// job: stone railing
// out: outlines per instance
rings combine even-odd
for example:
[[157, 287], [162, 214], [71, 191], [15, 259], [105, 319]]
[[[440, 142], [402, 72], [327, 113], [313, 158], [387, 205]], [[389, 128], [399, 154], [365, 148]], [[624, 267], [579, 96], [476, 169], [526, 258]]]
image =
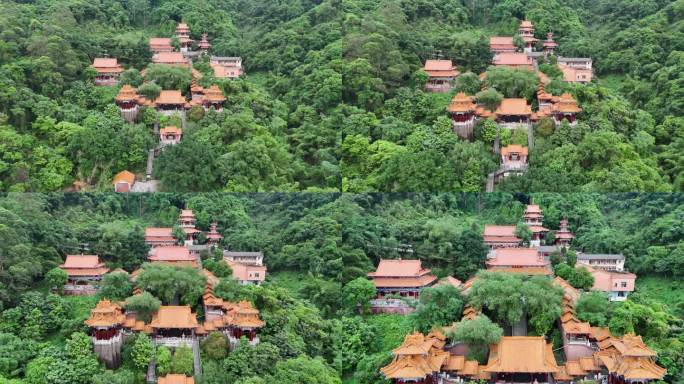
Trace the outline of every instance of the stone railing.
[[182, 346], [192, 347], [193, 343], [195, 339], [194, 337], [164, 337], [158, 336], [153, 339], [155, 345], [161, 345], [176, 348]]
[[409, 306], [405, 301], [398, 299], [371, 299], [370, 302], [371, 307], [407, 307]]

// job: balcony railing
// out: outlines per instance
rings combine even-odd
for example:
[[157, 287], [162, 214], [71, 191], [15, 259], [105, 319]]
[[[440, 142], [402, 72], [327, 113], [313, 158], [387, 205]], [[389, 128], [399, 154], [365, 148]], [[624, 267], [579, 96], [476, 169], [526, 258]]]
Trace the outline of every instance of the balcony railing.
[[379, 308], [388, 307], [409, 307], [409, 306], [405, 301], [398, 299], [371, 299], [370, 302], [371, 307]]
[[99, 340], [94, 337], [92, 337], [93, 344], [96, 345], [106, 345], [115, 343], [119, 343], [121, 340], [121, 335], [120, 333], [114, 337], [110, 339], [103, 340]]

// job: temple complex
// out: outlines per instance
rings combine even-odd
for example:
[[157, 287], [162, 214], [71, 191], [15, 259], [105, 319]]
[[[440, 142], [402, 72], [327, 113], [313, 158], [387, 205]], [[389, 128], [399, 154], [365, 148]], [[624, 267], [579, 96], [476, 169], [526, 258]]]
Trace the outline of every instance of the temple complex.
[[453, 88], [455, 79], [460, 73], [454, 66], [451, 60], [426, 60], [423, 70], [428, 74], [428, 79], [426, 85], [426, 90], [430, 92], [448, 92]]
[[495, 36], [490, 38], [490, 48], [491, 52], [495, 54], [504, 53], [511, 53], [516, 52], [517, 48], [514, 43], [513, 37], [509, 36]]
[[160, 137], [160, 141], [159, 142], [162, 147], [178, 144], [181, 140], [182, 136], [182, 129], [174, 126], [171, 126], [160, 129], [159, 133]]
[[242, 59], [239, 57], [225, 57], [211, 56], [210, 60], [210, 64], [214, 71], [214, 76], [217, 78], [237, 78], [243, 74], [242, 65]]
[[591, 58], [571, 58], [559, 57], [557, 63], [563, 73], [564, 82], [581, 83], [588, 83], [592, 81], [593, 77], [593, 65]]
[[499, 106], [494, 113], [494, 117], [496, 121], [502, 128], [515, 129], [519, 127], [529, 128], [531, 125], [533, 114], [530, 106], [524, 98], [504, 98]]
[[662, 380], [666, 373], [666, 369], [659, 366], [655, 363], [655, 359], [656, 353], [647, 347], [644, 343], [641, 337], [633, 334], [627, 334], [620, 340], [612, 338], [606, 340], [604, 349], [596, 354], [609, 373], [607, 384], [618, 384], [647, 383], [654, 380]]
[[553, 382], [552, 375], [558, 372], [558, 366], [553, 351], [552, 344], [546, 341], [543, 336], [504, 336], [498, 343], [490, 346], [489, 358], [484, 370], [492, 375], [492, 382], [530, 382]]
[[181, 116], [185, 116], [186, 110], [189, 106], [179, 90], [162, 90], [157, 98], [153, 103], [154, 106], [158, 113], [167, 116], [175, 114], [180, 114]]
[[622, 254], [592, 254], [580, 252], [577, 255], [577, 263], [595, 268], [600, 270], [621, 272], [624, 271], [625, 256]]
[[99, 259], [98, 255], [67, 255], [64, 263], [58, 267], [67, 273], [68, 279], [64, 287], [65, 294], [76, 295], [88, 295], [97, 293], [97, 285], [109, 270]]
[[522, 240], [515, 235], [516, 229], [516, 225], [485, 225], [483, 234], [484, 242], [486, 245], [493, 249], [499, 248], [516, 247], [520, 245], [521, 241]]
[[554, 55], [556, 50], [558, 47], [558, 43], [555, 42], [553, 38], [553, 32], [548, 32], [547, 34], [547, 38], [543, 43], [543, 49], [546, 56]]
[[193, 41], [190, 37], [190, 29], [187, 24], [183, 23], [179, 23], [176, 28], [176, 37], [179, 42], [181, 52], [188, 52], [190, 49]]
[[[207, 243], [212, 246], [218, 246], [223, 238], [223, 237], [217, 230], [217, 226], [219, 225], [215, 222], [213, 222], [210, 227], [210, 231], [208, 232], [206, 236], [207, 240]], [[262, 257], [263, 259], [263, 254]]]
[[151, 247], [166, 246], [172, 246], [176, 245], [177, 241], [173, 235], [173, 228], [146, 227], [145, 232], [145, 243]]
[[99, 359], [109, 368], [113, 368], [118, 367], [121, 361], [121, 348], [123, 343], [122, 326], [125, 321], [125, 316], [123, 310], [119, 305], [108, 300], [102, 300], [97, 303], [95, 308], [91, 310], [91, 315], [84, 323], [91, 328], [91, 333], [94, 350]]
[[153, 263], [159, 263], [170, 264], [176, 266], [184, 266], [197, 267], [199, 266], [197, 258], [190, 254], [188, 247], [184, 246], [177, 246], [158, 246], [150, 249], [148, 260]]
[[525, 19], [521, 23], [518, 30], [520, 38], [521, 38], [524, 44], [524, 52], [531, 52], [534, 50], [534, 46], [538, 40], [534, 36], [534, 26], [529, 20]]
[[500, 248], [496, 249], [492, 249], [487, 256], [486, 264], [488, 271], [512, 273], [527, 275], [551, 275], [552, 271], [549, 262], [545, 260], [543, 256], [538, 253], [536, 249], [530, 248]]
[[511, 144], [501, 149], [501, 160], [500, 169], [501, 177], [506, 177], [512, 174], [521, 174], [526, 171], [528, 167], [528, 163], [527, 159], [528, 155], [528, 148], [515, 144]]
[[533, 205], [531, 204], [526, 206], [526, 209], [523, 215], [523, 219], [524, 223], [528, 226], [532, 233], [532, 237], [529, 245], [533, 247], [541, 245], [541, 241], [549, 230], [542, 225], [543, 217], [541, 209], [538, 205]]
[[196, 336], [195, 332], [199, 326], [196, 316], [191, 310], [190, 306], [161, 306], [158, 311], [154, 314], [148, 328], [151, 329], [151, 336], [156, 345], [162, 345], [173, 348], [183, 346], [192, 347], [192, 343]]
[[131, 123], [136, 121], [140, 105], [142, 105], [141, 98], [133, 87], [127, 84], [120, 89], [120, 90], [115, 99], [116, 104], [119, 108], [122, 118], [126, 121]]
[[153, 54], [164, 52], [173, 52], [174, 48], [172, 45], [172, 38], [151, 38], [149, 42], [149, 46], [150, 50]]
[[[555, 234], [555, 244], [560, 247], [568, 248], [571, 242], [575, 236], [568, 228], [568, 220], [563, 218], [560, 222], [560, 226], [559, 230]], [[579, 254], [578, 257], [579, 260]]]
[[97, 72], [95, 79], [95, 85], [102, 86], [112, 86], [116, 85], [122, 72], [124, 71], [123, 67], [118, 64], [117, 58], [95, 58], [93, 62], [92, 66]]
[[192, 210], [183, 209], [179, 215], [178, 224], [183, 231], [185, 232], [186, 236], [185, 245], [192, 245], [194, 242], [197, 236], [201, 231], [196, 228], [196, 219]]
[[467, 96], [464, 92], [460, 92], [452, 98], [447, 110], [450, 115], [454, 132], [456, 134], [460, 137], [467, 139], [473, 139], [473, 129], [477, 121], [477, 117], [483, 113], [484, 109], [477, 106], [472, 96]]
[[607, 293], [610, 301], [625, 301], [630, 292], [634, 291], [636, 276], [635, 274], [624, 271], [612, 271], [597, 269], [590, 266], [584, 265], [584, 267], [591, 273], [594, 278], [594, 283], [592, 290], [600, 291]]
[[492, 63], [495, 66], [500, 66], [507, 67], [515, 69], [528, 70], [534, 70], [534, 63], [532, 59], [525, 53], [511, 52], [503, 52], [495, 55]]
[[396, 384], [414, 383], [417, 384], [437, 384], [439, 381], [439, 375], [441, 368], [449, 358], [449, 354], [443, 350], [444, 341], [434, 337], [426, 336], [417, 332], [406, 336], [403, 343], [392, 351], [393, 359], [391, 363], [380, 370], [384, 377]]
[[154, 54], [152, 61], [153, 64], [168, 65], [181, 66], [185, 67], [189, 67], [188, 61], [185, 57], [182, 52], [162, 52]]
[[211, 45], [208, 40], [208, 36], [206, 33], [202, 33], [202, 38], [198, 45], [199, 51], [203, 54], [208, 54], [209, 51], [211, 47]]
[[130, 192], [136, 181], [135, 174], [126, 170], [125, 170], [116, 174], [111, 182], [114, 186], [114, 193], [125, 193]]
[[375, 272], [368, 273], [376, 288], [377, 294], [376, 298], [371, 301], [371, 308], [373, 312], [407, 313], [413, 310], [403, 301], [386, 296], [398, 296], [406, 298], [418, 299], [419, 295], [421, 289], [432, 285], [436, 282], [437, 277], [431, 274], [431, 270], [422, 268], [422, 264], [420, 260], [394, 260], [382, 259], [379, 264]]
[[212, 108], [218, 112], [222, 111], [226, 98], [223, 94], [222, 90], [216, 85], [212, 85], [210, 88], [203, 90], [203, 95], [200, 102], [205, 111], [207, 111]]

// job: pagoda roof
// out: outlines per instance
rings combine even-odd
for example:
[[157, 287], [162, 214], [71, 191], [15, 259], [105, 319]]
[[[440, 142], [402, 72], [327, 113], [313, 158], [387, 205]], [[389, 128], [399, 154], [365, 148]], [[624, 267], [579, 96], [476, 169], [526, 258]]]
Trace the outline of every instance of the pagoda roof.
[[513, 144], [511, 144], [502, 148], [501, 149], [501, 154], [505, 156], [511, 153], [518, 153], [527, 156], [528, 154], [528, 148], [521, 145]]
[[423, 70], [427, 73], [429, 77], [454, 77], [459, 75], [461, 73], [455, 69], [451, 60], [426, 60]]
[[490, 346], [489, 360], [484, 371], [489, 372], [512, 373], [553, 373], [558, 372], [558, 367], [552, 349], [552, 345], [546, 342], [545, 338], [541, 336], [537, 337], [533, 336], [503, 336], [499, 343]]
[[154, 315], [149, 325], [155, 329], [163, 328], [164, 329], [193, 329], [198, 327], [198, 323], [195, 315], [189, 306], [161, 306], [158, 311]]
[[459, 355], [450, 355], [447, 359], [444, 365], [442, 366], [442, 370], [447, 371], [459, 371], [463, 370], [465, 361], [465, 356]]
[[525, 214], [532, 213], [536, 213], [541, 214], [542, 212], [542, 211], [539, 205], [532, 204], [528, 204], [530, 205], [527, 205], [525, 210]]
[[552, 107], [552, 112], [567, 113], [578, 113], [583, 110], [578, 106], [576, 101], [573, 96], [569, 93], [563, 93], [557, 100]]
[[438, 281], [437, 285], [450, 285], [456, 288], [460, 289], [463, 284], [460, 280], [454, 277], [450, 276], [446, 276]]
[[99, 257], [96, 255], [67, 255], [64, 264], [59, 265], [59, 268], [64, 270], [70, 276], [100, 276], [108, 272], [109, 270], [104, 264], [99, 261]]
[[135, 174], [129, 171], [125, 170], [116, 174], [113, 179], [112, 183], [115, 185], [122, 182], [128, 183], [129, 185], [133, 185], [135, 182]]
[[526, 19], [524, 20], [522, 20], [520, 24], [520, 28], [534, 28], [534, 26], [531, 21], [530, 21]]
[[526, 100], [521, 98], [504, 98], [501, 103], [495, 112], [496, 116], [530, 116], [532, 112], [530, 105], [528, 105]]
[[564, 365], [559, 365], [558, 368], [558, 372], [557, 372], [553, 374], [554, 380], [559, 381], [568, 381], [572, 380], [572, 376], [570, 376], [567, 372], [566, 366]]
[[90, 327], [111, 327], [117, 325], [123, 324], [125, 320], [125, 316], [123, 313], [122, 309], [119, 305], [108, 300], [100, 300], [97, 304], [95, 308], [91, 310], [91, 315], [84, 323]]
[[155, 105], [178, 105], [182, 104], [185, 105], [186, 101], [179, 90], [162, 90], [157, 98], [154, 102]]
[[188, 377], [182, 374], [168, 374], [168, 375], [161, 377], [160, 376], [158, 380], [158, 384], [195, 384], [195, 381], [193, 377]]
[[468, 96], [463, 92], [458, 92], [452, 99], [447, 109], [448, 112], [473, 112], [477, 109], [477, 105], [476, 105], [472, 96]]
[[418, 332], [414, 332], [413, 334], [406, 335], [401, 345], [393, 350], [392, 353], [395, 355], [425, 355], [429, 352], [433, 345], [433, 340], [426, 338], [423, 334]]
[[610, 330], [606, 327], [591, 327], [591, 337], [596, 340], [598, 341], [602, 341], [612, 336]]
[[647, 347], [640, 336], [632, 334], [626, 334], [620, 341], [613, 343], [616, 349], [624, 356], [631, 356], [635, 357], [648, 356], [654, 356], [657, 354]]
[[265, 322], [259, 318], [259, 311], [253, 307], [252, 303], [248, 301], [240, 301], [240, 302], [229, 307], [227, 316], [228, 323], [231, 325], [243, 328], [260, 328], [264, 326]]
[[123, 67], [119, 65], [116, 58], [95, 58], [92, 65], [98, 73], [120, 73], [124, 71]]
[[222, 103], [226, 101], [226, 98], [221, 90], [218, 86], [214, 84], [209, 88], [204, 90], [204, 95], [203, 99], [206, 101]]
[[579, 290], [575, 288], [571, 285], [565, 280], [560, 277], [556, 276], [553, 281], [562, 288], [564, 292], [564, 299], [568, 300], [569, 303], [573, 305], [579, 298], [580, 294]]
[[596, 363], [593, 356], [586, 356], [584, 357], [580, 357], [578, 361], [581, 368], [585, 371], [599, 371], [600, 369]]
[[544, 41], [543, 46], [546, 48], [554, 48], [558, 46], [558, 43], [553, 40], [553, 34], [552, 32], [548, 32], [547, 35], [547, 39]]
[[180, 218], [194, 219], [195, 217], [193, 210], [187, 209], [182, 209], [179, 215]]
[[626, 379], [636, 380], [637, 379], [645, 379], [660, 380], [666, 375], [667, 370], [655, 364], [652, 360], [647, 358], [626, 357], [621, 360], [617, 360], [614, 368], [614, 372], [622, 376]]
[[124, 84], [115, 98], [116, 101], [136, 101], [139, 99], [139, 95], [138, 95], [136, 90], [131, 85], [127, 84]]
[[515, 48], [514, 42], [514, 38], [511, 36], [493, 36], [491, 37], [490, 38], [490, 46], [509, 46], [513, 48]]

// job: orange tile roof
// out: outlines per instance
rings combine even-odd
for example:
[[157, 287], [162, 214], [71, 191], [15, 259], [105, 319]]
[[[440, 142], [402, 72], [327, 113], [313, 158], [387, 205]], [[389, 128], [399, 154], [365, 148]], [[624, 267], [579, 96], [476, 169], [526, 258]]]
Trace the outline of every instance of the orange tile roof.
[[574, 360], [576, 361], [566, 361], [566, 371], [568, 375], [573, 376], [586, 376], [587, 372], [583, 370], [582, 369], [578, 361]]
[[170, 374], [166, 376], [159, 377], [158, 384], [195, 384], [195, 381], [193, 377], [187, 377], [181, 374]]
[[153, 253], [148, 257], [150, 261], [165, 261], [169, 262], [180, 261], [196, 261], [196, 258], [191, 255], [188, 248], [185, 246], [160, 246], [162, 247], [157, 247], [152, 250]]
[[116, 58], [95, 58], [92, 65], [98, 73], [120, 73], [124, 71], [123, 67], [119, 65]]
[[495, 55], [494, 57], [493, 64], [497, 66], [532, 66], [532, 58], [528, 57], [526, 53], [510, 52], [503, 52]]
[[84, 323], [90, 327], [111, 327], [117, 325], [123, 324], [126, 319], [120, 306], [108, 300], [100, 300], [97, 304], [95, 308], [91, 310], [91, 315]]
[[518, 153], [527, 156], [528, 154], [528, 148], [521, 145], [513, 144], [511, 144], [502, 148], [501, 149], [501, 154], [505, 156], [506, 156], [511, 153]]
[[477, 375], [479, 371], [479, 365], [478, 361], [474, 360], [467, 360], [469, 361], [465, 361], [463, 369], [457, 372], [460, 375], [466, 376], [470, 376]]
[[596, 363], [595, 362], [593, 357], [580, 357], [579, 360], [579, 364], [582, 370], [587, 371], [599, 371], [600, 369]]
[[451, 60], [426, 60], [423, 70], [431, 77], [453, 77], [457, 76], [461, 73], [455, 69]]
[[572, 95], [568, 93], [563, 93], [557, 100], [552, 107], [552, 112], [565, 113], [578, 113], [583, 110], [579, 107], [578, 108], [577, 102]]
[[495, 267], [497, 266], [489, 268], [489, 270], [496, 272], [508, 273], [512, 274], [529, 275], [531, 276], [536, 275], [542, 275], [549, 276], [553, 274], [553, 272], [550, 267]]
[[488, 258], [486, 262], [487, 266], [514, 266], [537, 267], [546, 267], [548, 264], [535, 248], [500, 248], [492, 250], [491, 254], [495, 257]]
[[556, 381], [568, 381], [572, 380], [572, 377], [567, 373], [566, 366], [564, 365], [559, 365], [558, 368], [558, 372], [554, 373], [553, 376]]
[[154, 55], [152, 59], [153, 63], [158, 64], [188, 64], [188, 62], [185, 58], [181, 52], [159, 52]]
[[383, 375], [389, 379], [419, 379], [440, 371], [441, 367], [448, 361], [449, 353], [442, 350], [443, 342], [435, 333], [431, 337], [427, 337], [419, 333], [414, 333], [406, 336], [402, 345], [393, 351], [394, 358], [391, 363], [380, 370]]
[[526, 100], [521, 98], [504, 98], [501, 103], [495, 112], [496, 116], [528, 116], [532, 114], [531, 107], [528, 105]]
[[136, 101], [139, 99], [139, 95], [138, 95], [136, 90], [131, 86], [127, 84], [124, 84], [115, 98], [116, 101]]
[[463, 370], [465, 361], [465, 356], [450, 355], [445, 363], [442, 367], [442, 370], [447, 371], [458, 371]]
[[424, 276], [416, 277], [392, 278], [385, 278], [381, 277], [377, 278], [373, 278], [373, 282], [376, 287], [394, 288], [398, 288], [402, 287], [411, 288], [423, 287], [428, 285], [437, 280], [437, 277], [432, 275], [428, 275]]
[[589, 323], [576, 321], [572, 320], [573, 321], [568, 321], [562, 324], [563, 331], [567, 334], [584, 334], [588, 335], [591, 334], [591, 328]]
[[167, 135], [171, 134], [180, 135], [182, 134], [182, 129], [174, 126], [171, 126], [167, 127], [160, 129], [160, 135]]
[[156, 314], [155, 313], [149, 325], [155, 329], [163, 328], [166, 329], [193, 329], [198, 327], [197, 320], [195, 314], [191, 312], [191, 308], [188, 306], [161, 306]]
[[493, 50], [501, 49], [510, 50], [515, 50], [516, 48], [514, 44], [513, 37], [511, 36], [491, 36], [490, 39], [490, 48]]
[[207, 101], [221, 103], [226, 101], [226, 99], [221, 90], [217, 85], [213, 85], [209, 88], [204, 90], [204, 100]]
[[518, 373], [551, 373], [558, 372], [557, 364], [552, 349], [552, 345], [546, 342], [545, 337], [523, 336], [506, 336], [501, 338], [498, 344], [490, 346], [489, 360], [484, 370], [485, 372]]
[[422, 264], [420, 260], [388, 259], [381, 259], [375, 272], [368, 273], [368, 276], [375, 277], [415, 277], [425, 275], [430, 273], [430, 270], [422, 268]]
[[463, 92], [458, 92], [452, 99], [447, 109], [448, 112], [456, 113], [459, 112], [463, 113], [468, 112], [474, 112], [477, 108], [477, 107], [472, 96], [468, 96]]
[[526, 20], [521, 21], [520, 28], [524, 28], [528, 29], [529, 28], [533, 28], [533, 24], [529, 20], [525, 19]]
[[75, 276], [99, 276], [103, 275], [109, 271], [109, 269], [105, 267], [104, 263], [101, 263], [97, 255], [67, 255], [64, 264], [59, 265], [59, 268], [65, 271], [70, 277]]
[[591, 327], [591, 337], [597, 340], [598, 341], [602, 341], [610, 337], [611, 337], [611, 335], [610, 330], [606, 327]]
[[125, 170], [116, 174], [113, 179], [112, 183], [115, 185], [123, 182], [132, 185], [135, 183], [135, 174], [126, 170]]
[[147, 227], [145, 230], [145, 236], [146, 238], [151, 237], [156, 237], [173, 238], [173, 228], [167, 227]]
[[170, 38], [150, 38], [149, 42], [150, 46], [171, 46], [172, 44], [172, 39]]
[[447, 277], [440, 279], [436, 285], [450, 285], [456, 288], [460, 289], [463, 284], [460, 280], [451, 276], [447, 276]]
[[515, 237], [516, 226], [506, 225], [485, 225], [484, 230], [484, 236], [505, 237]]
[[162, 90], [156, 100], [154, 101], [154, 105], [158, 106], [161, 105], [185, 105], [186, 101], [184, 97], [182, 96], [181, 91], [175, 90]]

